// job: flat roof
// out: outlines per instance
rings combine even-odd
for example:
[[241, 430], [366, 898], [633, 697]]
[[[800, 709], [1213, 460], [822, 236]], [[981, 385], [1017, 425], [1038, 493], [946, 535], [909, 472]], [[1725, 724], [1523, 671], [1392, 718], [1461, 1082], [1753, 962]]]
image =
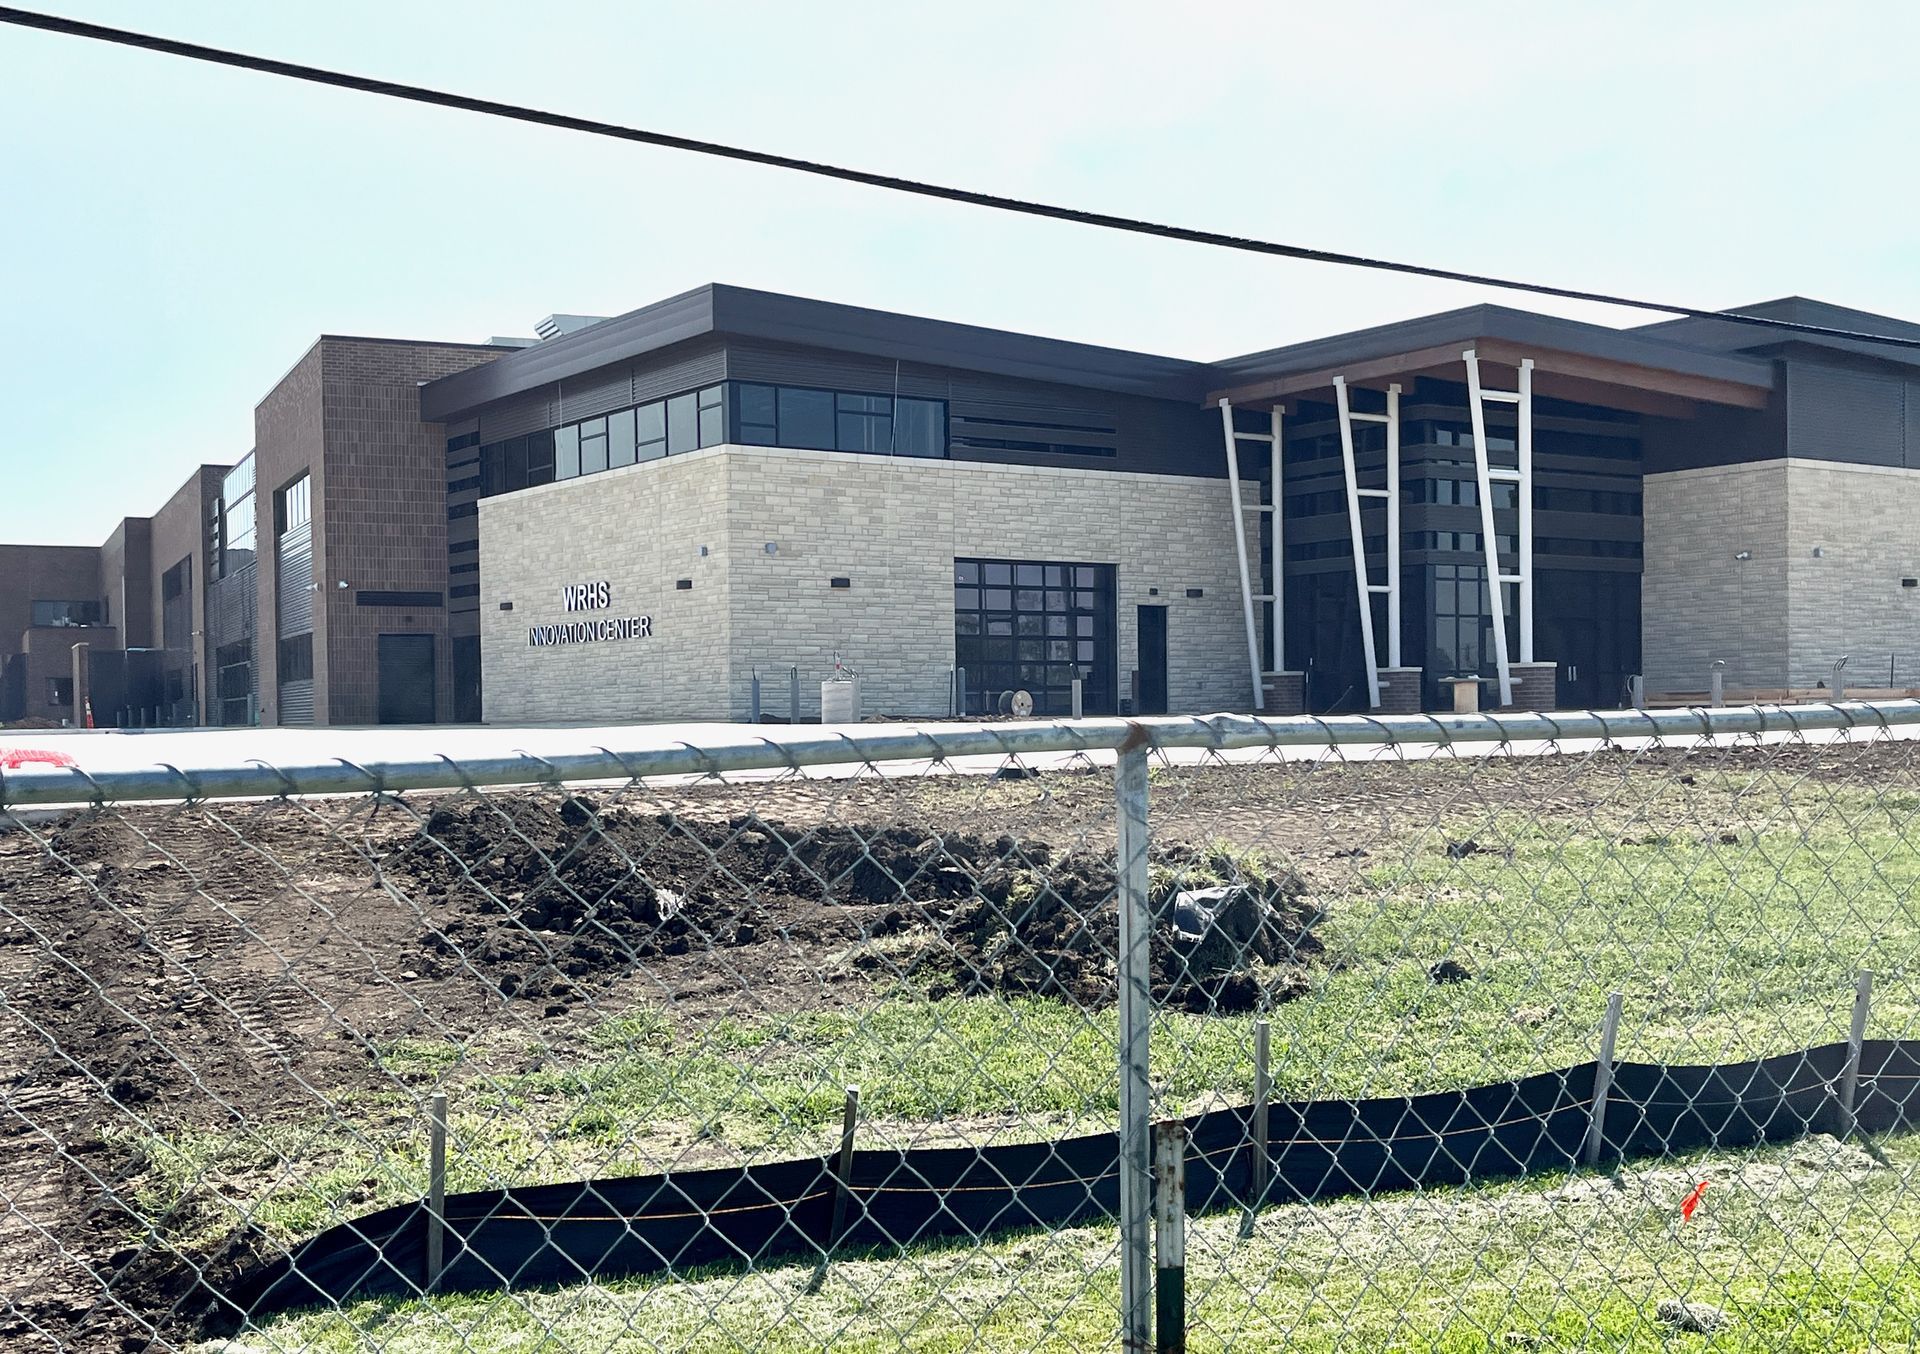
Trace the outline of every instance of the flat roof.
[[715, 283], [711, 283], [567, 335], [516, 351], [498, 361], [432, 381], [422, 389], [422, 416], [431, 421], [445, 421], [487, 404], [706, 335], [752, 338], [1047, 382], [1197, 403], [1208, 389], [1212, 373], [1205, 363], [1084, 344]]

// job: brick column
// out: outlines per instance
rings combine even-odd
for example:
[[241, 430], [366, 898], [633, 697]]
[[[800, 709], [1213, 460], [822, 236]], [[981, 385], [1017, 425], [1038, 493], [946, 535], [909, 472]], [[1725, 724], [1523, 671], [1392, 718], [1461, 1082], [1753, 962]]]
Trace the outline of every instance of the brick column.
[[1388, 714], [1407, 714], [1420, 713], [1423, 707], [1422, 690], [1423, 669], [1419, 667], [1381, 668], [1381, 704], [1377, 713]]
[[1270, 674], [1264, 678], [1264, 693], [1265, 707], [1263, 713], [1274, 715], [1297, 715], [1304, 712], [1304, 673], [1295, 671]]
[[1512, 704], [1508, 708], [1518, 711], [1546, 712], [1558, 709], [1557, 690], [1557, 664], [1552, 661], [1510, 664], [1514, 687]]

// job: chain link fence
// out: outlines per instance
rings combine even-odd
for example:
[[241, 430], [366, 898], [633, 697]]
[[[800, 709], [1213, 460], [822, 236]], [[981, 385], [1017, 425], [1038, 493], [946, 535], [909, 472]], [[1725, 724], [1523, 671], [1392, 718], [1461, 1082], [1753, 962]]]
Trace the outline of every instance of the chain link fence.
[[1242, 717], [815, 731], [586, 751], [529, 731], [522, 754], [258, 761], [248, 734], [143, 737], [140, 769], [105, 769], [98, 737], [0, 734], [0, 1347], [25, 1350], [368, 1351], [822, 1349], [1871, 1349], [1905, 1347], [1920, 1324], [1920, 1138], [1918, 706], [1855, 704], [1642, 714], [1259, 721]]

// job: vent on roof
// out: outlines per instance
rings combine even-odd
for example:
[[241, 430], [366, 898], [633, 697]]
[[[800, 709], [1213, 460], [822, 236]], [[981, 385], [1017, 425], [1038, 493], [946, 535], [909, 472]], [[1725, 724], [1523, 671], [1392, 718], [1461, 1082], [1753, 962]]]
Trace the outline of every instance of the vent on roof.
[[535, 327], [540, 340], [550, 340], [582, 330], [602, 322], [609, 317], [563, 314], [555, 314], [542, 319]]

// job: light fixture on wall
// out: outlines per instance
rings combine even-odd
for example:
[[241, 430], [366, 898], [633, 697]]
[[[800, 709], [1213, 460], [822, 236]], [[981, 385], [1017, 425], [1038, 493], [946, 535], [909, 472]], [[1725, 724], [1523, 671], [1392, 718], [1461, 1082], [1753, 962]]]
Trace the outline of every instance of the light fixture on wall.
[[1736, 561], [1744, 562], [1751, 560], [1752, 556], [1751, 551], [1743, 550], [1736, 553], [1734, 557]]
[[1814, 546], [1811, 551], [1812, 558], [1823, 558], [1825, 554], [1824, 546]]
[[776, 542], [767, 542], [764, 547], [765, 553], [769, 555], [774, 555], [778, 553], [778, 546]]

